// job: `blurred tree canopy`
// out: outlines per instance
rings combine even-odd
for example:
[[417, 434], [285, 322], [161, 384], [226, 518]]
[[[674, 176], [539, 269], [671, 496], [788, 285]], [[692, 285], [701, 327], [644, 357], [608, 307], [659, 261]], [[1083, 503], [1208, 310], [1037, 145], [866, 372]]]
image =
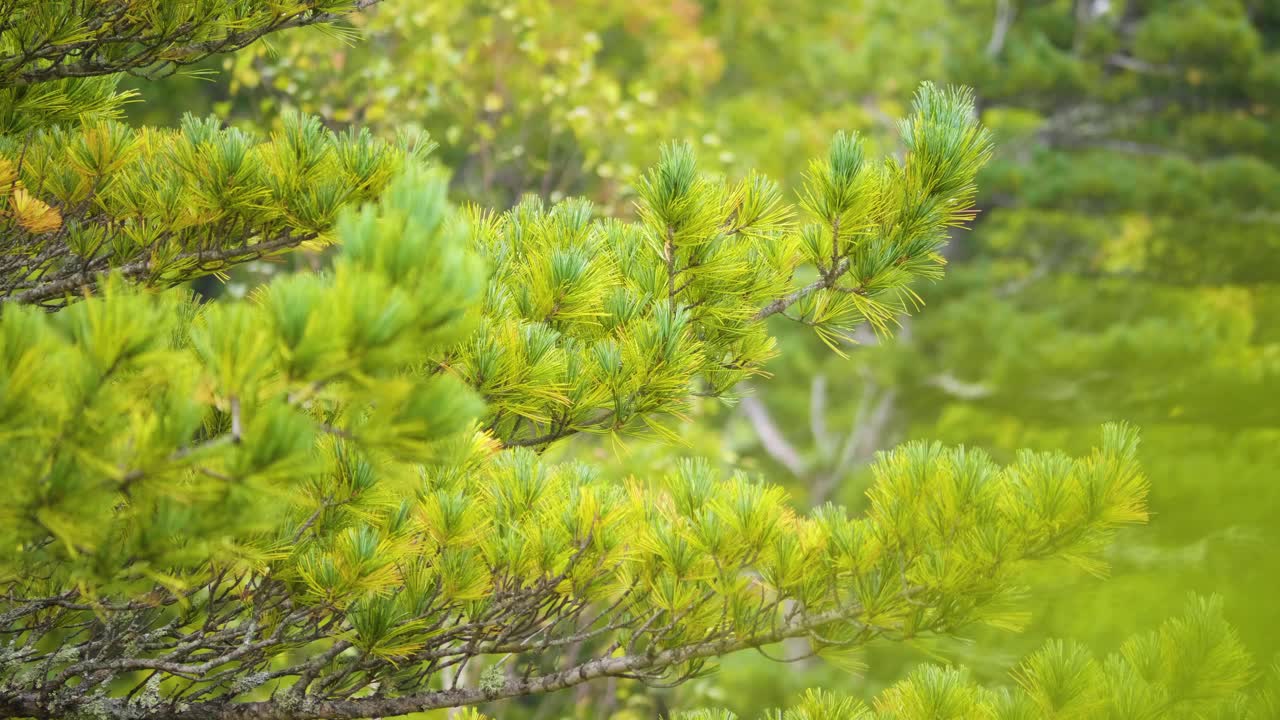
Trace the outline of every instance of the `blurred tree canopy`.
[[981, 177], [980, 216], [972, 232], [953, 238], [948, 279], [923, 293], [929, 308], [890, 340], [853, 350], [862, 370], [855, 373], [796, 354], [774, 368], [779, 378], [810, 378], [789, 391], [772, 384], [760, 392], [764, 408], [745, 413], [746, 448], [803, 485], [853, 501], [858, 482], [836, 488], [880, 447], [908, 437], [941, 437], [994, 449], [1077, 446], [1098, 418], [1131, 418], [1147, 431], [1143, 457], [1159, 482], [1153, 494], [1154, 522], [1116, 552], [1114, 576], [1104, 583], [1054, 575], [1035, 587], [1041, 615], [1004, 658], [990, 652], [986, 643], [944, 651], [998, 675], [1039, 636], [1075, 637], [1100, 650], [1150, 619], [1175, 613], [1185, 590], [1224, 592], [1228, 616], [1246, 629], [1245, 640], [1265, 658], [1280, 648], [1274, 605], [1265, 600], [1276, 571], [1273, 511], [1280, 499], [1273, 480], [1280, 453], [1280, 331], [1276, 280], [1280, 271], [1280, 149], [1275, 140], [1279, 27], [1275, 4], [1242, 2], [968, 3], [970, 23], [946, 53], [945, 76], [972, 84], [998, 141], [997, 157]]

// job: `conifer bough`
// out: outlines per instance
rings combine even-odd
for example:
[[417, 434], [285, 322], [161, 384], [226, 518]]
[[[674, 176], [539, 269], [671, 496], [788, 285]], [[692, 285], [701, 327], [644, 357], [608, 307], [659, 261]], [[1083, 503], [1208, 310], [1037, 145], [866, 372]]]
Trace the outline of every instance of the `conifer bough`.
[[162, 74], [215, 53], [237, 49], [274, 30], [332, 21], [342, 12], [372, 5], [371, 0], [251, 2], [227, 0], [192, 2], [148, 1], [0, 0], [0, 303], [40, 304], [55, 309], [94, 284], [98, 274], [110, 269], [132, 279], [163, 287], [302, 245], [326, 244], [338, 209], [373, 198], [408, 156], [424, 154], [431, 146], [408, 136], [393, 144], [377, 142], [366, 132], [331, 133], [316, 119], [290, 115], [269, 140], [222, 126], [218, 120], [187, 117], [179, 130], [134, 129], [117, 122], [133, 93], [117, 91], [119, 73]]
[[373, 6], [381, 0], [205, 0], [177, 2], [170, 0], [0, 0], [0, 87], [18, 87], [67, 78], [94, 77], [124, 72], [156, 78], [215, 54], [240, 50], [273, 31], [331, 22], [347, 13]]
[[[639, 224], [591, 221], [581, 202], [542, 209], [530, 202], [502, 217], [456, 215], [446, 206], [444, 177], [413, 165], [373, 205], [344, 216], [337, 228], [343, 251], [331, 274], [281, 277], [252, 300], [197, 306], [180, 293], [141, 293], [116, 274], [95, 295], [54, 314], [15, 304], [2, 314], [5, 454], [16, 495], [3, 512], [4, 653], [3, 707], [9, 715], [210, 718], [387, 716], [554, 690], [605, 676], [672, 682], [697, 674], [717, 655], [801, 636], [820, 652], [840, 652], [878, 638], [902, 639], [984, 621], [1010, 625], [1007, 599], [1025, 562], [1063, 556], [1091, 568], [1115, 527], [1146, 516], [1132, 432], [1110, 426], [1099, 449], [1083, 459], [1027, 454], [1003, 469], [978, 452], [915, 443], [882, 456], [865, 518], [829, 506], [799, 517], [779, 489], [689, 462], [671, 476], [608, 484], [583, 465], [545, 463], [520, 440], [602, 426], [619, 429], [674, 409], [697, 383], [719, 393], [758, 365], [722, 366], [740, 338], [760, 334], [747, 348], [770, 347], [747, 288], [766, 298], [781, 289], [740, 271], [779, 272], [765, 262], [794, 234], [756, 224], [781, 212], [755, 199], [759, 181], [725, 187], [694, 175], [686, 153], [673, 149], [649, 177]], [[880, 241], [871, 223], [866, 237], [823, 244], [815, 263], [829, 269]], [[924, 89], [919, 107], [951, 97], [949, 121], [968, 116], [961, 97]], [[799, 299], [855, 297], [833, 279]], [[830, 160], [815, 164], [815, 183], [836, 175]], [[727, 278], [716, 264], [742, 248]], [[690, 264], [724, 285], [701, 285]]]
[[[598, 219], [582, 200], [545, 207], [532, 199], [501, 215], [449, 207], [445, 179], [410, 143], [386, 147], [363, 135], [330, 136], [311, 120], [291, 117], [269, 142], [192, 119], [176, 132], [128, 129], [107, 117], [120, 99], [111, 88], [57, 80], [48, 97], [103, 100], [79, 115], [53, 112], [12, 81], [2, 91], [6, 301], [0, 314], [0, 450], [10, 496], [0, 511], [0, 717], [377, 718], [550, 691], [605, 677], [678, 683], [727, 653], [803, 637], [817, 653], [840, 654], [874, 640], [953, 632], [970, 623], [1017, 624], [1009, 602], [1025, 564], [1059, 557], [1097, 571], [1100, 551], [1118, 526], [1145, 520], [1145, 481], [1136, 465], [1134, 432], [1108, 425], [1098, 448], [1082, 458], [1026, 453], [1002, 468], [980, 452], [917, 442], [881, 455], [864, 517], [830, 506], [797, 515], [779, 488], [688, 461], [669, 476], [608, 483], [585, 464], [545, 462], [536, 451], [575, 433], [663, 432], [692, 393], [725, 398], [775, 351], [765, 320], [778, 313], [811, 325], [831, 343], [865, 321], [885, 330], [911, 303], [911, 282], [939, 275], [946, 231], [969, 217], [974, 175], [990, 150], [967, 93], [923, 86], [902, 128], [905, 161], [865, 162], [858, 138], [842, 134], [810, 169], [797, 224], [774, 184], [756, 175], [734, 183], [699, 175], [688, 147], [672, 145], [640, 185], [637, 221]], [[340, 239], [342, 251], [331, 272], [280, 277], [248, 300], [195, 304], [184, 292], [151, 290], [278, 247], [261, 244], [301, 237]]]

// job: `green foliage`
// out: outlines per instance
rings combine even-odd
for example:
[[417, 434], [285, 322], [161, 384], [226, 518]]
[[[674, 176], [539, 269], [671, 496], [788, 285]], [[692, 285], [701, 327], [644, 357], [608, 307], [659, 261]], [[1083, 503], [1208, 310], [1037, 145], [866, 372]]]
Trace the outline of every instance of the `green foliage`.
[[[1188, 567], [1231, 590], [1243, 584], [1238, 562], [1204, 570], [1210, 541], [1170, 525], [1180, 511], [1230, 533], [1267, 523], [1263, 477], [1275, 446], [1274, 212], [1275, 12], [1248, 2], [848, 3], [387, 3], [325, 33], [286, 33], [227, 62], [234, 80], [201, 102], [258, 121], [261, 134], [188, 117], [175, 130], [133, 129], [120, 121], [135, 93], [114, 72], [154, 79], [289, 27], [327, 23], [369, 2], [0, 2], [0, 459], [10, 466], [13, 501], [0, 512], [1, 716], [387, 717], [546, 693], [596, 679], [611, 683], [577, 714], [628, 704], [616, 717], [668, 715], [663, 694], [634, 695], [631, 681], [665, 685], [698, 678], [677, 702], [707, 691], [740, 711], [781, 703], [783, 683], [754, 674], [702, 679], [733, 651], [811, 655], [869, 674], [860, 697], [813, 690], [767, 718], [1275, 717], [1275, 692], [1259, 686], [1244, 644], [1211, 600], [1101, 659], [1092, 650], [1172, 595], [1160, 566]], [[201, 304], [164, 288], [289, 249], [342, 245], [327, 271], [279, 277], [244, 300]], [[754, 456], [740, 418], [719, 406], [772, 373], [765, 392], [784, 443], [808, 427], [815, 446], [778, 465]], [[1119, 565], [1112, 592], [1140, 597], [1129, 614], [1071, 592], [1032, 620], [1025, 595], [1081, 586], [1063, 562], [1092, 576]], [[947, 638], [963, 631], [982, 641], [969, 664], [900, 671], [901, 645], [966, 659]], [[999, 682], [1023, 643], [989, 634], [1029, 625], [1085, 639], [1047, 643]], [[510, 210], [448, 207], [445, 172], [426, 166], [419, 128], [439, 139], [456, 193]], [[1150, 511], [1139, 459], [1157, 476], [1153, 533], [1109, 543]], [[807, 328], [838, 353], [875, 331], [879, 342], [849, 358], [815, 361]], [[903, 94], [922, 74], [976, 85], [977, 94], [923, 84], [906, 112]], [[1119, 416], [1147, 424], [1143, 451], [1126, 425], [1106, 425], [1099, 448], [1085, 450], [1099, 423]], [[761, 467], [794, 473], [794, 494], [741, 470]], [[629, 439], [622, 462], [576, 434]], [[898, 437], [941, 436], [959, 447], [917, 440], [872, 457]], [[926, 288], [950, 258], [962, 267], [940, 289]], [[854, 424], [843, 440], [827, 430], [827, 411]], [[673, 136], [652, 170], [637, 171], [658, 140]], [[980, 232], [947, 249], [982, 208]], [[805, 685], [834, 669], [798, 664]], [[729, 711], [698, 711], [685, 717], [730, 720]], [[938, 308], [908, 322], [925, 296]]]
[[[854, 138], [839, 136], [801, 195], [810, 222], [796, 229], [775, 185], [755, 173], [736, 184], [698, 174], [689, 146], [671, 145], [640, 183], [637, 222], [597, 221], [585, 201], [570, 201], [548, 208], [532, 197], [499, 217], [473, 210], [470, 220], [475, 247], [495, 262], [494, 279], [481, 310], [480, 328], [469, 343], [438, 361], [484, 395], [491, 408], [487, 428], [506, 444], [540, 446], [576, 432], [624, 433], [642, 427], [670, 436], [654, 415], [680, 413], [691, 387], [699, 394], [724, 398], [740, 382], [760, 373], [761, 364], [775, 353], [763, 318], [786, 311], [833, 342], [866, 321], [884, 330], [908, 310], [914, 281], [939, 276], [946, 228], [967, 218], [974, 175], [989, 151], [989, 139], [971, 120], [969, 96], [924, 85], [918, 95], [915, 114], [902, 126], [908, 151], [904, 160], [862, 165]], [[808, 284], [796, 283], [797, 267], [818, 277]]]
[[332, 240], [332, 225], [340, 208], [374, 197], [403, 165], [416, 162], [429, 146], [411, 141], [396, 147], [377, 142], [366, 133], [333, 134], [311, 118], [290, 116], [269, 141], [236, 129], [222, 129], [214, 118], [201, 120], [188, 116], [177, 131], [135, 130], [112, 120], [77, 127], [55, 126], [19, 138], [0, 137], [0, 172], [9, 179], [1, 187], [7, 207], [3, 220], [4, 301], [58, 305], [83, 286], [92, 287], [92, 276], [109, 268], [146, 284], [170, 285], [303, 244], [322, 245]]
[[702, 10], [694, 3], [625, 4], [596, 0], [565, 5], [547, 0], [521, 0], [509, 3], [466, 3], [390, 0], [353, 19], [350, 31], [361, 39], [344, 48], [318, 33], [282, 36], [278, 52], [248, 52], [227, 63], [232, 72], [231, 88], [247, 115], [270, 120], [282, 106], [318, 114], [335, 123], [356, 123], [387, 135], [407, 126], [423, 128], [442, 143], [442, 159], [458, 173], [455, 182], [483, 201], [504, 207], [531, 191], [551, 200], [593, 189], [598, 183], [633, 182], [655, 144], [675, 133], [683, 134], [668, 109], [699, 97], [722, 71], [722, 53], [695, 23]]
[[[1280, 187], [1280, 149], [1264, 128], [1276, 125], [1275, 93], [1259, 94], [1257, 80], [1275, 60], [1276, 26], [1267, 11], [1247, 2], [1128, 3], [1074, 18], [1066, 5], [1018, 14], [1002, 52], [988, 61], [995, 73], [953, 75], [978, 85], [985, 121], [1020, 113], [1034, 130], [999, 133], [1006, 140], [983, 178], [985, 219], [975, 227], [970, 259], [931, 299], [938, 309], [913, 326], [914, 339], [885, 364], [900, 366], [905, 433], [1003, 447], [1079, 445], [1098, 419], [1124, 417], [1143, 424], [1147, 465], [1164, 478], [1152, 500], [1156, 518], [1148, 535], [1130, 538], [1116, 578], [1099, 590], [1051, 593], [1041, 631], [1080, 638], [1095, 647], [1129, 632], [1145, 617], [1136, 600], [1155, 597], [1163, 608], [1185, 590], [1223, 593], [1245, 639], [1264, 657], [1279, 648], [1264, 585], [1250, 579], [1273, 574], [1266, 550], [1275, 536], [1256, 508], [1270, 499], [1274, 447], [1280, 386], [1276, 360], [1276, 189]], [[1086, 623], [1073, 619], [1070, 608], [1084, 602], [1111, 609]], [[1025, 55], [1036, 42], [1063, 72], [1050, 81], [1046, 65]], [[1006, 289], [993, 299], [991, 286]]]
[[13, 502], [5, 509], [3, 575], [10, 582], [40, 567], [54, 586], [112, 594], [160, 580], [179, 589], [212, 560], [261, 562], [279, 549], [251, 539], [278, 526], [305, 478], [323, 470], [324, 447], [341, 454], [341, 447], [318, 436], [335, 433], [403, 459], [427, 459], [434, 440], [459, 432], [481, 410], [476, 397], [449, 376], [407, 376], [402, 372], [432, 348], [444, 348], [466, 335], [465, 311], [482, 291], [483, 275], [477, 258], [462, 251], [456, 232], [442, 227], [443, 180], [438, 173], [410, 169], [385, 194], [379, 211], [347, 216], [340, 230], [347, 249], [329, 276], [296, 276], [278, 281], [256, 301], [198, 307], [183, 293], [153, 295], [128, 288], [118, 274], [109, 277], [100, 294], [51, 317], [29, 307], [8, 307], [0, 318], [4, 336], [3, 459], [14, 465]]
[[374, 4], [378, 0], [285, 0], [265, 4], [238, 0], [203, 0], [191, 3], [174, 3], [161, 0], [89, 2], [82, 0], [7, 0], [0, 8], [4, 17], [0, 32], [0, 87], [21, 88], [62, 78], [82, 78], [122, 72], [138, 72], [157, 77], [213, 54], [238, 50], [269, 33], [287, 28], [331, 21], [340, 14]]
[[[756, 175], [735, 186], [697, 174], [687, 147], [671, 147], [643, 184], [638, 222], [595, 221], [581, 201], [544, 209], [532, 200], [501, 217], [449, 211], [441, 174], [409, 163], [374, 206], [345, 214], [334, 224], [344, 250], [329, 274], [281, 277], [248, 300], [196, 306], [185, 295], [147, 293], [114, 273], [97, 293], [53, 316], [19, 304], [4, 311], [5, 405], [3, 458], [17, 473], [4, 525], [5, 630], [32, 641], [5, 664], [5, 701], [23, 715], [74, 712], [97, 687], [101, 712], [127, 715], [140, 701], [111, 690], [136, 669], [160, 673], [156, 691], [179, 718], [233, 712], [324, 712], [341, 717], [396, 714], [553, 690], [604, 675], [677, 680], [702, 673], [714, 656], [795, 637], [820, 650], [955, 630], [973, 622], [1014, 625], [1008, 602], [1027, 561], [1061, 558], [1090, 566], [1118, 526], [1144, 520], [1145, 482], [1136, 468], [1133, 432], [1109, 426], [1099, 449], [1084, 459], [1029, 454], [1003, 469], [978, 452], [915, 444], [885, 455], [867, 516], [855, 520], [835, 506], [799, 516], [779, 489], [692, 462], [666, 477], [611, 483], [580, 463], [545, 463], [527, 448], [577, 430], [619, 427], [674, 410], [699, 380], [715, 396], [754, 371], [771, 344], [764, 318], [815, 296], [903, 291], [950, 224], [961, 219], [987, 144], [962, 94], [923, 87], [905, 131], [909, 154], [860, 178], [850, 138], [839, 137], [805, 197], [831, 234], [833, 252], [811, 257], [820, 279], [788, 293], [791, 274], [804, 258], [772, 186]], [[432, 687], [433, 677], [468, 662], [496, 667], [514, 657], [524, 680], [491, 673], [476, 687]], [[85, 621], [113, 633], [144, 626], [148, 640], [111, 650], [72, 631]], [[287, 691], [288, 706], [266, 699], [227, 704], [253, 690]], [[561, 645], [590, 640], [590, 659], [563, 657]], [[871, 198], [864, 215], [852, 213], [853, 183]], [[297, 149], [285, 156], [303, 168], [321, 160]], [[65, 655], [38, 650], [45, 642], [72, 648]], [[215, 135], [215, 128], [189, 123], [186, 133]], [[487, 283], [479, 258], [495, 261]], [[381, 697], [359, 697], [374, 682]]]

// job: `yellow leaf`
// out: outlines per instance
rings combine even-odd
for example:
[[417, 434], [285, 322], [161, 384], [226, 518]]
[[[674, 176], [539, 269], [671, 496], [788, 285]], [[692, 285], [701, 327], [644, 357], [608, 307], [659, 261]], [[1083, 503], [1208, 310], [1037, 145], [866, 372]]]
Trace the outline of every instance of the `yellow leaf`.
[[17, 173], [12, 163], [8, 160], [4, 158], [0, 158], [0, 197], [6, 197], [12, 190], [17, 178]]
[[56, 231], [62, 226], [62, 217], [57, 210], [32, 195], [21, 187], [16, 187], [13, 192], [11, 204], [13, 214], [21, 226], [33, 234], [38, 234]]

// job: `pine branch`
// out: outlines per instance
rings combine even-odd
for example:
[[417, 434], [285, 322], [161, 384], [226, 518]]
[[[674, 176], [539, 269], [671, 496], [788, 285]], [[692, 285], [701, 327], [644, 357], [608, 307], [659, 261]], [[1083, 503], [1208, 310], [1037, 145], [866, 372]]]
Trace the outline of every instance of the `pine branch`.
[[[369, 697], [341, 700], [303, 697], [292, 707], [274, 700], [240, 703], [232, 703], [222, 700], [199, 703], [181, 703], [164, 714], [173, 720], [300, 720], [304, 719], [349, 720], [371, 717], [390, 717], [437, 709], [459, 707], [508, 698], [544, 694], [606, 677], [628, 677], [656, 669], [672, 667], [691, 661], [720, 656], [807, 635], [817, 629], [855, 616], [863, 611], [857, 605], [808, 616], [799, 615], [767, 631], [744, 637], [729, 636], [713, 640], [685, 644], [655, 652], [596, 658], [556, 672], [507, 682], [493, 688], [458, 688], [394, 697]], [[0, 717], [29, 717], [53, 720], [66, 712], [35, 693], [20, 693], [0, 697]], [[110, 670], [162, 669], [180, 676], [188, 671], [209, 667], [234, 659], [234, 651], [193, 666], [145, 661], [110, 663], [99, 667]], [[121, 699], [103, 699], [96, 703], [103, 718], [124, 720], [134, 717], [138, 708]], [[337, 654], [331, 651], [320, 657], [329, 658]]]
[[[0, 295], [0, 303], [35, 304], [56, 307], [63, 305], [69, 295], [90, 290], [98, 284], [96, 274], [109, 268], [104, 257], [87, 264], [83, 269], [68, 272], [51, 278], [40, 278], [34, 286], [15, 294], [6, 296]], [[316, 237], [315, 233], [294, 235], [287, 232], [279, 237], [241, 246], [215, 250], [186, 252], [167, 260], [165, 264], [196, 259], [202, 266], [210, 263], [237, 262], [260, 258], [269, 253], [295, 247]], [[148, 257], [113, 269], [127, 279], [136, 279], [150, 274], [155, 267], [154, 258]], [[173, 283], [182, 282], [191, 278], [184, 276]]]
[[[351, 0], [350, 7], [340, 12], [325, 12], [312, 9], [270, 18], [261, 26], [230, 32], [215, 40], [193, 41], [192, 37], [205, 28], [202, 24], [187, 23], [161, 33], [148, 33], [149, 28], [129, 16], [128, 2], [113, 7], [105, 2], [97, 10], [99, 14], [88, 18], [86, 28], [91, 38], [64, 43], [46, 43], [25, 49], [20, 53], [0, 56], [0, 87], [17, 87], [66, 78], [79, 78], [140, 71], [150, 77], [177, 66], [192, 64], [212, 55], [233, 52], [244, 48], [266, 35], [288, 29], [332, 22], [348, 14], [372, 7], [382, 0]], [[122, 49], [132, 54], [117, 56]]]
[[267, 140], [207, 119], [186, 116], [177, 130], [137, 130], [109, 120], [72, 128], [57, 127], [34, 130], [23, 147], [22, 164], [0, 155], [0, 177], [11, 176], [8, 191], [22, 200], [0, 216], [0, 302], [58, 307], [79, 290], [95, 287], [101, 274], [114, 269], [127, 278], [172, 285], [330, 235], [340, 209], [373, 199], [399, 169], [423, 161], [423, 153], [412, 146], [386, 144], [365, 133], [332, 133], [312, 117], [286, 113], [280, 128]]
[[833, 272], [825, 273], [817, 280], [804, 287], [778, 298], [762, 308], [753, 316], [755, 320], [762, 320], [772, 315], [780, 313], [813, 294], [823, 290], [834, 288], [840, 279], [849, 268], [850, 262], [848, 258], [842, 258], [835, 266]]

